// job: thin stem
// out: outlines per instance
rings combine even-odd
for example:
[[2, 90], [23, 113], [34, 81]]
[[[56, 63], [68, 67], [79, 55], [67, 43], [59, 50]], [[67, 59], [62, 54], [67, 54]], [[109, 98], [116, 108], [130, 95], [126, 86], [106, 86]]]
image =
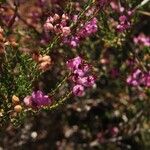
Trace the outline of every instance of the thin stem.
[[58, 35], [54, 38], [53, 39], [53, 40], [51, 44], [50, 43], [46, 49], [46, 54], [49, 54], [51, 51], [53, 47], [58, 41], [60, 37], [60, 35]]
[[139, 13], [143, 15], [150, 16], [150, 12], [142, 11], [138, 10], [140, 11], [136, 11]]
[[51, 96], [55, 94], [55, 93], [66, 81], [70, 75], [71, 74], [68, 75], [58, 84], [54, 90], [52, 90], [52, 91], [49, 95]]
[[150, 2], [150, 0], [143, 0], [140, 4], [135, 7], [135, 10], [138, 9], [143, 6], [149, 2]]
[[55, 109], [61, 105], [63, 105], [68, 98], [72, 95], [72, 92], [67, 93], [69, 94], [65, 94], [67, 95], [59, 100], [58, 101], [57, 103], [52, 105], [53, 106], [46, 107], [43, 109], [47, 110], [51, 110]]

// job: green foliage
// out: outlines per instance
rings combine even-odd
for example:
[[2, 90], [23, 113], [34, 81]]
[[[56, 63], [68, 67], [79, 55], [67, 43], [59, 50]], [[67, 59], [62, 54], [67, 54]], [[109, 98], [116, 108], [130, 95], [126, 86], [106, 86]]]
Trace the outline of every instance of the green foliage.
[[[39, 73], [37, 70], [37, 65], [28, 54], [22, 53], [17, 49], [13, 49], [12, 47], [7, 47], [6, 54], [4, 57], [4, 61], [2, 65], [2, 70], [1, 74], [2, 74], [0, 78], [1, 82], [0, 92], [6, 97], [11, 98], [15, 93], [15, 95], [23, 97], [31, 92], [32, 88], [32, 82], [37, 76], [38, 78]], [[4, 73], [5, 75], [5, 76], [3, 75]], [[11, 100], [10, 98], [9, 100]]]

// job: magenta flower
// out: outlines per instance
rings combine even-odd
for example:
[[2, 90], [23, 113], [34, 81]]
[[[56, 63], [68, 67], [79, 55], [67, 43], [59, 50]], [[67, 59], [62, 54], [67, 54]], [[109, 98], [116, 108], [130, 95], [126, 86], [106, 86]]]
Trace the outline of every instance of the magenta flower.
[[46, 106], [50, 104], [51, 104], [52, 100], [47, 96], [49, 95], [43, 95], [45, 94], [41, 91], [39, 90], [35, 92], [36, 91], [34, 91], [31, 96], [28, 96], [24, 98], [24, 104], [25, 102], [26, 106], [33, 107], [37, 107]]
[[47, 105], [51, 103], [51, 101], [48, 96], [49, 95], [43, 95], [45, 94], [41, 91], [39, 90], [37, 91], [32, 93], [32, 99], [33, 105], [38, 106], [43, 106]]
[[131, 18], [134, 12], [133, 10], [127, 10], [123, 7], [120, 8], [120, 13], [121, 13], [119, 18], [119, 22], [117, 26], [117, 31], [119, 32], [123, 32], [131, 27]]
[[136, 69], [138, 70], [135, 70], [132, 74], [128, 76], [127, 80], [126, 80], [129, 85], [138, 86], [140, 84], [140, 80], [139, 80], [141, 77], [142, 75], [143, 77], [142, 72], [140, 69]]
[[78, 37], [83, 38], [85, 38], [93, 34], [94, 33], [96, 33], [98, 29], [97, 23], [97, 19], [95, 18], [93, 18], [93, 19], [86, 23], [79, 31], [80, 32], [77, 32]]
[[150, 87], [150, 71], [149, 73], [145, 75], [146, 86], [149, 87]]
[[133, 79], [137, 79], [138, 78], [142, 75], [142, 71], [140, 69], [136, 69], [138, 70], [135, 70], [135, 72], [133, 72], [133, 76], [132, 74], [133, 78]]
[[84, 72], [87, 73], [88, 73], [90, 69], [90, 65], [86, 63], [84, 63], [81, 67]]
[[133, 38], [133, 40], [135, 44], [149, 47], [150, 45], [150, 36], [146, 36], [146, 35], [142, 33], [141, 32], [138, 36]]
[[90, 76], [84, 77], [80, 77], [77, 79], [77, 83], [86, 87], [92, 87], [95, 83], [95, 77], [91, 75]]
[[80, 85], [79, 86], [78, 84], [74, 86], [72, 91], [75, 96], [79, 96], [80, 97], [84, 95], [84, 86]]
[[68, 45], [69, 46], [73, 48], [77, 47], [79, 45], [80, 39], [78, 36], [71, 36], [69, 37], [64, 37], [63, 39], [63, 43]]
[[70, 78], [71, 82], [72, 82], [74, 87], [73, 86], [73, 91], [74, 95], [79, 96], [83, 96], [84, 90], [85, 88], [92, 87], [95, 83], [96, 78], [92, 75], [89, 74], [90, 69], [90, 65], [85, 62], [82, 58], [78, 56], [78, 57], [75, 58], [67, 61], [67, 67], [71, 70], [72, 74]]
[[73, 71], [74, 70], [79, 68], [79, 64], [80, 66], [82, 62], [82, 58], [78, 56], [78, 57], [75, 58], [67, 61], [67, 63], [66, 63], [68, 68]]
[[112, 127], [110, 130], [111, 135], [114, 137], [118, 135], [119, 131], [118, 127]]
[[98, 29], [97, 20], [98, 19], [94, 18], [92, 19], [84, 24], [84, 25], [81, 26], [80, 29], [77, 29], [75, 35], [70, 36], [66, 37], [63, 38], [63, 43], [68, 45], [72, 47], [76, 47], [78, 46], [80, 41], [88, 37], [97, 32]]
[[129, 17], [125, 15], [121, 15], [119, 18], [119, 24], [117, 26], [117, 30], [120, 32], [126, 31], [125, 30], [130, 28], [131, 25]]
[[85, 75], [85, 71], [81, 69], [75, 69], [77, 70], [73, 70], [75, 71], [73, 72], [75, 76], [76, 74], [77, 78], [78, 76], [83, 77]]
[[136, 86], [143, 86], [150, 87], [150, 72], [146, 73], [142, 72], [140, 69], [136, 69], [138, 70], [135, 70], [132, 74], [127, 77], [126, 81], [129, 85]]

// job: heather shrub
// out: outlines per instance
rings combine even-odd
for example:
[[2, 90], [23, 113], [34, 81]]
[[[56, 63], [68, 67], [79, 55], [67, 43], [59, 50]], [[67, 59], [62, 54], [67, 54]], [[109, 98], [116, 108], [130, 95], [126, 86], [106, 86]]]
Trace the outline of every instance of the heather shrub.
[[150, 96], [150, 53], [149, 8], [150, 10], [149, 0], [124, 1], [122, 0], [85, 0], [81, 1], [67, 0], [33, 0], [29, 1], [21, 0], [2, 0], [0, 3], [0, 123], [1, 129], [0, 142], [2, 149], [25, 149], [30, 146], [34, 149], [52, 149], [64, 150], [69, 149], [74, 150], [87, 149], [91, 150], [100, 149], [144, 149], [146, 150], [150, 148], [150, 127], [149, 112], [150, 104], [149, 100]]

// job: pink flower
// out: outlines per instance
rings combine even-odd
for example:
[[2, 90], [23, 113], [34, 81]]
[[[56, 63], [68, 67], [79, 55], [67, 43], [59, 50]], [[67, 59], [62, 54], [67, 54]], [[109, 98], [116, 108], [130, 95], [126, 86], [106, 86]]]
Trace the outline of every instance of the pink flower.
[[80, 41], [88, 37], [97, 32], [98, 29], [97, 20], [98, 19], [94, 18], [84, 24], [83, 26], [76, 30], [76, 34], [69, 37], [64, 37], [63, 39], [63, 43], [68, 45], [72, 47], [76, 47], [78, 46]]
[[82, 58], [78, 56], [78, 57], [72, 59], [67, 61], [67, 63], [66, 63], [68, 68], [73, 71], [74, 70], [79, 68], [79, 64], [80, 66], [82, 62]]
[[130, 28], [131, 24], [129, 20], [129, 17], [124, 15], [123, 15], [119, 17], [119, 24], [117, 26], [117, 30], [120, 32], [122, 32], [129, 28]]
[[35, 107], [36, 108], [37, 107], [46, 106], [50, 104], [51, 104], [52, 100], [47, 96], [49, 95], [44, 95], [44, 93], [42, 91], [38, 90], [39, 91], [34, 91], [31, 96], [28, 96], [24, 98], [24, 102], [26, 106], [31, 107]]
[[69, 17], [68, 16], [64, 14], [61, 16], [57, 15], [59, 14], [55, 14], [52, 16], [48, 17], [44, 25], [44, 29], [46, 33], [44, 34], [48, 34], [50, 37], [50, 33], [52, 33], [56, 35], [60, 35], [64, 38], [70, 35], [71, 31], [69, 26], [68, 25], [67, 26], [68, 22]]
[[146, 35], [142, 33], [141, 32], [138, 36], [133, 38], [133, 40], [135, 44], [149, 47], [150, 45], [150, 36], [146, 36]]
[[32, 105], [32, 97], [28, 95], [28, 96], [25, 97], [24, 100], [23, 100], [26, 106], [31, 107]]
[[79, 96], [80, 97], [84, 95], [84, 86], [80, 85], [79, 86], [78, 84], [74, 86], [72, 92], [73, 90], [73, 94], [76, 96]]
[[78, 96], [82, 96], [84, 95], [83, 93], [85, 92], [83, 92], [85, 88], [92, 87], [95, 83], [96, 78], [92, 75], [89, 74], [90, 68], [89, 64], [88, 64], [83, 60], [82, 59], [82, 58], [78, 56], [78, 57], [75, 58], [67, 61], [67, 63], [66, 63], [68, 68], [72, 71], [72, 75], [71, 75], [70, 79], [73, 84], [74, 85], [73, 90], [74, 95]]
[[93, 19], [89, 21], [77, 32], [77, 36], [81, 38], [85, 38], [93, 34], [94, 33], [96, 33], [98, 29], [97, 23], [97, 19], [95, 18], [93, 18]]
[[56, 21], [60, 19], [60, 17], [58, 14], [54, 14], [53, 18], [55, 22]]
[[141, 69], [136, 69], [138, 70], [135, 70], [132, 74], [127, 77], [126, 81], [129, 85], [136, 86], [143, 86], [150, 87], [150, 73], [145, 73], [140, 70]]
[[69, 37], [64, 37], [63, 39], [63, 43], [68, 45], [69, 46], [74, 48], [78, 46], [79, 45], [80, 39], [78, 36], [71, 36]]
[[133, 79], [135, 79], [139, 78], [142, 73], [143, 72], [139, 69], [138, 69], [134, 72], [133, 73], [132, 77], [133, 75]]
[[111, 135], [114, 137], [118, 135], [119, 131], [118, 127], [112, 127], [110, 130]]
[[80, 77], [77, 79], [77, 83], [86, 87], [92, 87], [95, 83], [95, 77], [91, 75], [90, 76], [84, 77]]
[[70, 33], [71, 32], [70, 27], [62, 27], [62, 35], [64, 36], [68, 36]]
[[80, 69], [75, 69], [77, 70], [73, 70], [75, 71], [73, 72], [75, 76], [76, 74], [77, 78], [78, 76], [83, 77], [85, 74], [84, 70]]
[[46, 31], [51, 31], [55, 28], [54, 27], [51, 23], [47, 22], [49, 23], [46, 22], [44, 25], [45, 32]]
[[117, 26], [117, 31], [119, 32], [123, 32], [131, 27], [131, 18], [134, 12], [133, 10], [127, 10], [123, 7], [120, 8], [120, 13], [121, 13], [119, 18], [119, 22]]
[[49, 95], [43, 95], [45, 94], [41, 91], [39, 90], [37, 91], [32, 93], [32, 101], [35, 106], [43, 106], [47, 105], [51, 103], [51, 101], [48, 96]]
[[82, 70], [86, 73], [88, 73], [90, 69], [90, 65], [85, 63], [84, 63], [81, 68], [82, 68]]
[[147, 73], [145, 76], [146, 86], [149, 87], [150, 87], [150, 71], [148, 75]]

